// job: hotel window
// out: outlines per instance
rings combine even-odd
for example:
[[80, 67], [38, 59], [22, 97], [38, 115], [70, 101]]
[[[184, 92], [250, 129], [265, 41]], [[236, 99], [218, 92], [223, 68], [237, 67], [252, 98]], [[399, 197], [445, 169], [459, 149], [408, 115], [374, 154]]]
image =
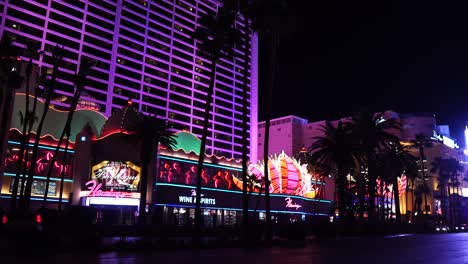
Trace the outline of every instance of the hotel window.
[[151, 94], [152, 95], [158, 96], [164, 98], [166, 98], [167, 94], [167, 92], [158, 88], [145, 85], [144, 87], [145, 91]]
[[83, 17], [83, 10], [77, 10], [69, 7], [65, 5], [61, 4], [56, 1], [52, 1], [52, 8], [56, 10], [60, 11], [66, 14], [74, 16], [77, 18], [82, 19]]
[[7, 15], [20, 19], [39, 26], [41, 27], [45, 26], [44, 25], [45, 20], [38, 17], [30, 15], [25, 12], [11, 8], [10, 7], [7, 11]]
[[112, 50], [112, 44], [109, 43], [87, 35], [84, 36], [84, 41], [91, 44], [96, 45], [100, 47], [108, 50]]
[[166, 88], [167, 86], [167, 82], [159, 80], [155, 78], [152, 78], [148, 76], [145, 76], [144, 78], [144, 82], [159, 86], [159, 87]]
[[[130, 68], [132, 68], [139, 71], [141, 70], [142, 65], [141, 63], [137, 63], [133, 61], [124, 59], [125, 58], [120, 57], [118, 58], [117, 59], [117, 63], [124, 65]], [[119, 48], [119, 53], [123, 55], [127, 55], [129, 58], [128, 54], [125, 54], [125, 53], [129, 52], [121, 48]]]
[[[172, 109], [176, 110], [183, 113], [190, 113], [190, 108], [182, 104], [186, 104], [189, 105], [190, 103], [190, 99], [181, 97], [174, 94], [170, 94], [170, 99], [176, 102], [177, 103], [171, 102], [169, 104], [169, 108]], [[174, 98], [179, 98], [179, 100], [174, 100]]]
[[114, 29], [114, 24], [112, 24], [101, 18], [96, 18], [93, 16], [89, 14], [87, 16], [87, 21], [92, 24], [103, 27], [109, 30], [113, 31]]
[[[105, 1], [101, 0], [90, 0], [90, 2], [94, 3], [99, 6], [100, 9], [104, 8], [112, 12], [113, 13], [115, 13], [116, 7], [115, 5], [110, 4]], [[113, 2], [115, 2], [114, 0]]]
[[[83, 48], [83, 52], [85, 52], [98, 57], [101, 58], [109, 60], [111, 59], [111, 55], [108, 53], [102, 51], [95, 48], [84, 45]], [[59, 41], [58, 43], [60, 43]]]
[[145, 102], [155, 106], [160, 106], [165, 107], [166, 105], [166, 101], [161, 99], [145, 95], [143, 95], [142, 100]]
[[98, 89], [102, 91], [107, 91], [107, 83], [103, 83], [98, 81], [92, 80], [88, 78], [86, 81], [88, 86]]
[[43, 32], [43, 31], [30, 26], [24, 25], [20, 23], [9, 20], [8, 19], [6, 23], [8, 27], [21, 32], [26, 33], [39, 38], [42, 38]]
[[97, 36], [104, 38], [108, 40], [113, 41], [113, 34], [109, 33], [95, 27], [88, 25], [86, 25], [85, 30], [86, 32], [91, 33]]
[[[186, 60], [191, 61], [192, 61], [192, 54], [187, 54], [178, 50], [176, 49], [178, 48], [173, 48], [172, 53], [174, 55]], [[189, 69], [191, 69], [192, 66], [190, 65]]]
[[[115, 83], [118, 84], [119, 84], [125, 87], [133, 88], [137, 90], [141, 89], [140, 88], [140, 84], [123, 78], [116, 76], [115, 79]], [[136, 97], [134, 98], [138, 98], [140, 97]]]
[[128, 101], [128, 99], [126, 98], [120, 98], [115, 96], [115, 97], [112, 98], [112, 103], [116, 105], [122, 106], [126, 106]]
[[120, 74], [124, 76], [132, 78], [140, 82], [141, 76], [142, 75], [136, 72], [125, 69], [121, 67], [116, 67], [116, 73]]
[[109, 20], [114, 21], [115, 19], [115, 15], [108, 12], [106, 12], [103, 10], [95, 7], [91, 5], [88, 5], [88, 12], [90, 12], [103, 18], [105, 18]]
[[193, 41], [190, 41], [186, 43], [184, 43], [177, 39], [176, 38], [173, 42], [173, 45], [178, 48], [186, 51], [190, 53], [193, 53], [193, 48], [187, 45], [192, 45]]
[[168, 78], [168, 74], [165, 72], [146, 66], [144, 72], [145, 70], [145, 73], [151, 74], [166, 79]]
[[[45, 16], [47, 11], [43, 8], [39, 6], [29, 3], [28, 2], [23, 0], [24, 1], [13, 1], [13, 3], [17, 6], [25, 9], [31, 12], [32, 12]], [[10, 2], [12, 2], [11, 0]]]

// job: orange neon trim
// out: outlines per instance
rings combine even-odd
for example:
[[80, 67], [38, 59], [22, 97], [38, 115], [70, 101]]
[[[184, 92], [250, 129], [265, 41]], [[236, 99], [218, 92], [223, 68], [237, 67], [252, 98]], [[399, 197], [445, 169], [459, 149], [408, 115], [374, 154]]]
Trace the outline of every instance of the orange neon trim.
[[100, 136], [102, 137], [91, 139], [94, 140], [100, 140], [115, 134], [119, 134], [119, 133], [121, 134], [132, 135], [135, 133], [131, 133], [121, 130], [115, 130], [113, 131], [112, 131], [106, 135], [104, 136]]
[[[74, 111], [76, 112], [79, 111], [91, 111], [99, 114], [107, 120], [108, 119], [104, 114], [100, 112], [95, 110], [85, 109], [78, 109]], [[54, 111], [63, 113], [67, 113], [70, 111], [60, 110], [59, 110], [51, 106], [48, 107]], [[42, 99], [38, 97], [38, 101], [39, 101], [44, 104], [45, 104], [45, 100]], [[26, 94], [24, 93], [17, 93], [14, 95], [19, 95], [26, 96]], [[30, 95], [29, 96], [29, 97], [34, 98], [34, 96]]]
[[[40, 136], [40, 139], [45, 139], [43, 138], [49, 137], [56, 141], [60, 140], [56, 138], [52, 135], [50, 134], [46, 134], [42, 136]], [[11, 128], [10, 131], [15, 130], [20, 134], [22, 134], [20, 130], [16, 128]], [[53, 145], [41, 143], [41, 145], [49, 146], [54, 147], [56, 147], [56, 145]], [[68, 140], [69, 142], [70, 143], [74, 145], [75, 143], [74, 141]], [[36, 133], [32, 131], [30, 132], [35, 135], [36, 135]], [[34, 140], [33, 140], [28, 143], [34, 143]], [[61, 143], [64, 144], [66, 143]]]

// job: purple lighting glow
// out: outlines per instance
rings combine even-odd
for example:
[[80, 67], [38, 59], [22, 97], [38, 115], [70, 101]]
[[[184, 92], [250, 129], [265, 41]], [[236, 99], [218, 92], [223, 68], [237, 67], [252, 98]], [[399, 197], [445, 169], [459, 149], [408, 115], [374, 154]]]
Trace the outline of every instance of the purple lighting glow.
[[[8, 36], [13, 38], [13, 44], [23, 50], [29, 40], [45, 51], [44, 55], [35, 60], [36, 65], [44, 70], [52, 68], [51, 50], [58, 44], [64, 47], [64, 66], [59, 69], [64, 72], [59, 80], [57, 92], [63, 98], [71, 98], [73, 91], [73, 76], [79, 69], [80, 61], [90, 59], [98, 62], [90, 72], [85, 88], [87, 96], [86, 100], [109, 117], [113, 111], [127, 105], [129, 98], [135, 108], [146, 114], [153, 114], [168, 121], [168, 125], [173, 132], [188, 131], [196, 135], [201, 135], [207, 89], [211, 75], [210, 69], [211, 61], [199, 52], [191, 36], [197, 25], [197, 18], [206, 14], [216, 14], [220, 2], [207, 0], [181, 1], [138, 1], [134, 0], [98, 1], [41, 1], [23, 0], [21, 1], [0, 1], [1, 18], [0, 37]], [[234, 58], [222, 57], [216, 68], [215, 87], [212, 106], [213, 124], [209, 129], [208, 136], [207, 154], [239, 159], [242, 155], [242, 101], [244, 73], [244, 48], [234, 48]], [[250, 140], [250, 156], [255, 160], [257, 143], [257, 105], [258, 43], [257, 36], [253, 35], [251, 41], [249, 103], [249, 130], [253, 136]], [[52, 102], [58, 108], [66, 108], [68, 100]], [[236, 23], [240, 28], [244, 27], [243, 20], [239, 19]]]

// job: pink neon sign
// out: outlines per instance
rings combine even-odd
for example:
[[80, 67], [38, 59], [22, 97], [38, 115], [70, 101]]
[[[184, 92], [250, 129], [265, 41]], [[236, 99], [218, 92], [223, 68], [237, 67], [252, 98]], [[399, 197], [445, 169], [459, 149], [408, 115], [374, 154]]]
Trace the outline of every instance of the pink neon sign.
[[291, 198], [290, 197], [286, 197], [285, 199], [286, 203], [285, 207], [290, 208], [295, 208], [297, 210], [303, 206], [295, 203], [294, 204]]
[[90, 190], [89, 194], [86, 196], [95, 197], [108, 197], [123, 198], [127, 198], [132, 196], [132, 194], [128, 192], [114, 191], [112, 189], [108, 191], [105, 191], [101, 190], [102, 184], [103, 183], [98, 184], [95, 180], [91, 180], [87, 182], [86, 183], [87, 187], [89, 185], [88, 189]]

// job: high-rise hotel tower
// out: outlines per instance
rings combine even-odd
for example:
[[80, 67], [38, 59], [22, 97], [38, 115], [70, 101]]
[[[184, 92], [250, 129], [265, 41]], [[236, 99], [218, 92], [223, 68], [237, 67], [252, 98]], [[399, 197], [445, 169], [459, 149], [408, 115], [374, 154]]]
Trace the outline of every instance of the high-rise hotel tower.
[[[90, 0], [86, 1], [74, 0], [1, 0], [0, 5], [0, 37], [9, 36], [13, 37], [15, 45], [24, 49], [27, 42], [34, 42], [46, 53], [34, 62], [45, 72], [52, 68], [51, 49], [58, 44], [65, 48], [64, 62], [60, 69], [58, 96], [63, 98], [70, 97], [73, 92], [72, 78], [82, 60], [92, 59], [98, 62], [88, 77], [89, 81], [85, 89], [89, 101], [94, 102], [99, 110], [109, 117], [113, 110], [126, 105], [129, 97], [140, 111], [168, 120], [170, 127], [174, 132], [184, 130], [199, 136], [201, 135], [207, 89], [209, 81], [211, 61], [204, 58], [197, 49], [189, 34], [195, 30], [198, 18], [205, 14], [215, 14], [221, 1], [199, 0]], [[243, 50], [240, 46], [234, 48], [234, 57], [222, 59], [217, 63], [215, 89], [213, 101], [213, 120], [210, 124], [208, 138], [207, 153], [228, 158], [240, 158], [242, 149], [242, 99], [244, 63]], [[251, 40], [249, 105], [250, 141], [250, 158], [256, 160], [257, 138], [257, 86], [258, 42], [255, 35]], [[57, 107], [66, 106], [66, 100], [53, 102]], [[242, 30], [243, 22], [241, 18], [237, 23]]]

